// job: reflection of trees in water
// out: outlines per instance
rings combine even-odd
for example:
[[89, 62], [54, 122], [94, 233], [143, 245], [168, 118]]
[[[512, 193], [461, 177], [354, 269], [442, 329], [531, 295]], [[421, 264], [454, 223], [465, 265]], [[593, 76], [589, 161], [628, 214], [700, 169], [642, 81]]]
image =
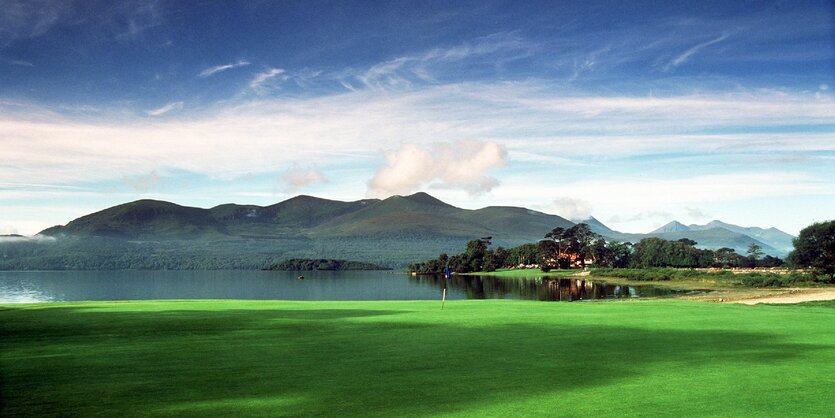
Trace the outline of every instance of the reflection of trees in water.
[[453, 290], [462, 291], [468, 299], [508, 298], [549, 301], [571, 301], [595, 299], [660, 296], [677, 293], [673, 290], [651, 286], [627, 286], [608, 284], [583, 280], [560, 278], [500, 279], [490, 276], [454, 276], [448, 280], [442, 276], [432, 275], [410, 276], [410, 280], [426, 285], [436, 287], [440, 290], [446, 287]]

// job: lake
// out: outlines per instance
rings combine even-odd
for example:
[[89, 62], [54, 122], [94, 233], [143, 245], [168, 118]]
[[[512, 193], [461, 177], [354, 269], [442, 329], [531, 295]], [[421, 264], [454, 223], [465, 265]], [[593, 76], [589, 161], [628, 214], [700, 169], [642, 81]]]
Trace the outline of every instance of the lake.
[[[659, 297], [684, 292], [656, 286], [623, 286], [573, 279], [528, 278], [524, 279], [499, 279], [489, 276], [456, 276], [449, 280], [435, 276], [413, 276], [386, 271], [315, 272], [247, 271], [47, 271], [43, 272], [0, 272], [0, 303], [26, 303], [72, 301], [146, 300], [159, 299], [247, 299], [306, 300], [440, 300], [442, 289], [447, 286], [447, 299], [523, 299], [547, 301], [569, 301], [614, 298]], [[296, 279], [301, 273], [305, 280]]]

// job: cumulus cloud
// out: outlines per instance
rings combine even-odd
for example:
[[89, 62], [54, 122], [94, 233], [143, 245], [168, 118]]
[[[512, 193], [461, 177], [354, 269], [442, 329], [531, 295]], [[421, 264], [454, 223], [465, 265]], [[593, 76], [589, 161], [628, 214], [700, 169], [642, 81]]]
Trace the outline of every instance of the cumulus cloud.
[[150, 110], [146, 112], [149, 116], [154, 116], [154, 117], [163, 115], [170, 112], [182, 109], [184, 104], [181, 100], [177, 102], [172, 102], [158, 108]]
[[555, 199], [549, 207], [549, 212], [570, 220], [584, 220], [590, 218], [592, 211], [592, 204], [587, 200], [576, 198], [565, 197]]
[[323, 173], [317, 169], [309, 168], [293, 167], [284, 173], [285, 174], [280, 178], [288, 191], [292, 191], [318, 183], [322, 183], [327, 181]]
[[477, 194], [489, 191], [498, 184], [498, 180], [488, 175], [490, 171], [507, 165], [507, 149], [498, 143], [472, 140], [466, 140], [454, 143], [437, 143], [426, 146], [408, 143], [402, 145], [399, 149], [386, 153], [386, 165], [378, 169], [374, 176], [368, 183], [368, 196], [385, 197], [395, 194], [406, 194], [428, 186], [432, 187], [464, 190], [471, 194]]
[[211, 76], [217, 73], [236, 68], [244, 66], [250, 65], [250, 62], [242, 60], [235, 63], [214, 66], [205, 69], [198, 74], [199, 77], [204, 78]]

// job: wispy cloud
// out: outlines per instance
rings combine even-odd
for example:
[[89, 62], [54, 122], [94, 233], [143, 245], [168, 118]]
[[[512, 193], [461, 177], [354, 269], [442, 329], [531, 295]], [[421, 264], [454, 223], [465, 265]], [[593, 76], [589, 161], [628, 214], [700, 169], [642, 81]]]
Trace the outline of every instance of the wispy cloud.
[[164, 105], [158, 108], [150, 110], [146, 112], [149, 116], [154, 116], [154, 117], [163, 115], [170, 112], [182, 109], [184, 104], [181, 100], [176, 102], [171, 102]]
[[[622, 158], [682, 151], [707, 155], [797, 152], [835, 152], [831, 132], [745, 133], [736, 127], [830, 123], [835, 117], [835, 104], [827, 91], [820, 100], [809, 93], [780, 93], [761, 91], [652, 98], [638, 97], [561, 96], [536, 83], [504, 84], [461, 84], [436, 87], [394, 95], [366, 90], [321, 97], [259, 100], [241, 105], [223, 107], [186, 119], [165, 117], [150, 125], [146, 120], [95, 123], [76, 121], [47, 110], [0, 103], [0, 137], [10, 139], [0, 143], [0, 178], [7, 182], [40, 183], [118, 179], [171, 169], [227, 178], [249, 173], [272, 173], [277, 166], [316, 159], [334, 149], [345, 155], [328, 161], [361, 161], [367, 167], [369, 157], [383, 163], [379, 150], [392, 150], [392, 141], [414, 145], [417, 150], [431, 150], [434, 143], [447, 143], [453, 148], [463, 141], [493, 142], [506, 148], [509, 158], [519, 156], [532, 164], [550, 164], [561, 167], [574, 166], [560, 161], [585, 162], [588, 157]], [[151, 115], [167, 115], [184, 106], [174, 101], [147, 113]], [[557, 161], [535, 161], [525, 155], [559, 156]]]
[[664, 71], [668, 71], [683, 64], [687, 61], [695, 54], [701, 50], [707, 47], [723, 41], [729, 37], [729, 34], [724, 34], [716, 38], [696, 45], [688, 49], [666, 64], [663, 69]]
[[[405, 88], [411, 86], [414, 82], [431, 83], [438, 83], [437, 74], [440, 66], [476, 59], [482, 57], [490, 57], [489, 63], [480, 63], [484, 65], [500, 65], [505, 62], [521, 58], [531, 54], [533, 46], [529, 41], [525, 41], [514, 33], [497, 33], [457, 45], [444, 48], [435, 48], [416, 54], [403, 56], [375, 64], [369, 68], [350, 75], [365, 87], [378, 90], [394, 88]], [[353, 87], [351, 83], [346, 84], [345, 88]]]
[[217, 73], [245, 66], [250, 65], [250, 62], [243, 60], [237, 61], [239, 62], [210, 67], [203, 70], [198, 74], [198, 77], [205, 78], [213, 75]]
[[3, 0], [0, 5], [3, 11], [0, 15], [0, 48], [5, 47], [17, 40], [42, 36], [54, 28], [71, 25], [91, 28], [100, 34], [120, 40], [131, 40], [147, 30], [164, 23], [157, 0], [110, 2], [96, 6], [96, 13], [90, 13], [86, 2], [39, 0]]
[[20, 60], [8, 60], [7, 62], [11, 65], [19, 66], [32, 67], [34, 66], [34, 64], [28, 61]]
[[276, 68], [271, 68], [263, 72], [256, 74], [249, 84], [249, 88], [255, 91], [259, 91], [265, 83], [274, 78], [286, 72], [284, 69]]
[[6, 0], [1, 3], [3, 11], [0, 15], [0, 48], [17, 39], [22, 38], [31, 38], [44, 34], [62, 19], [71, 14], [71, 5], [67, 2], [54, 2], [46, 0]]

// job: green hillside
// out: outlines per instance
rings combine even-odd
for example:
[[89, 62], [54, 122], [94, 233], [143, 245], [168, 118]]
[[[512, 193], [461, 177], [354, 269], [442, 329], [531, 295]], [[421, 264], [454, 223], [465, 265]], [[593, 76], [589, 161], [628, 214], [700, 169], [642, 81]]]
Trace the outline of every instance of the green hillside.
[[445, 203], [425, 193], [407, 196], [395, 196], [382, 200], [372, 199], [344, 202], [301, 195], [270, 206], [226, 204], [207, 209], [186, 207], [166, 202], [142, 200], [113, 207], [77, 219], [64, 226], [50, 228], [40, 233], [50, 239], [0, 243], [0, 269], [150, 269], [263, 268], [289, 258], [335, 258], [365, 261], [395, 267], [441, 254], [458, 252], [469, 240], [489, 235], [494, 237], [494, 244], [509, 247], [538, 240], [554, 226], [572, 226], [571, 222], [556, 216], [514, 207], [492, 207], [476, 210], [461, 209]]
[[140, 239], [138, 238], [155, 239], [188, 238], [192, 239], [217, 237], [228, 235], [225, 225], [214, 218], [208, 210], [198, 208], [182, 206], [170, 202], [151, 200], [140, 200], [109, 208], [74, 220], [62, 227], [53, 227], [41, 232], [42, 235], [55, 236], [62, 235], [95, 236]]
[[[208, 209], [183, 206], [163, 201], [141, 200], [112, 207], [43, 231], [40, 239], [14, 237], [0, 240], [0, 269], [216, 269], [227, 268], [260, 269], [289, 258], [334, 258], [364, 261], [394, 267], [401, 267], [418, 260], [434, 258], [441, 253], [459, 253], [469, 239], [492, 236], [494, 246], [510, 247], [537, 241], [555, 227], [568, 228], [575, 224], [566, 219], [520, 207], [494, 206], [473, 210], [455, 207], [422, 192], [407, 196], [393, 196], [384, 200], [370, 199], [346, 202], [301, 195], [270, 206], [224, 204]], [[587, 222], [593, 230], [609, 240], [636, 242], [650, 235], [672, 240], [687, 238], [697, 241], [702, 248], [730, 247], [743, 255], [751, 242], [759, 244], [765, 253], [785, 257], [785, 251], [745, 234], [735, 225], [711, 223], [712, 228], [691, 228], [677, 223], [672, 231], [649, 234], [631, 234], [615, 231], [591, 217]], [[774, 229], [746, 228], [762, 236], [786, 234]]]

